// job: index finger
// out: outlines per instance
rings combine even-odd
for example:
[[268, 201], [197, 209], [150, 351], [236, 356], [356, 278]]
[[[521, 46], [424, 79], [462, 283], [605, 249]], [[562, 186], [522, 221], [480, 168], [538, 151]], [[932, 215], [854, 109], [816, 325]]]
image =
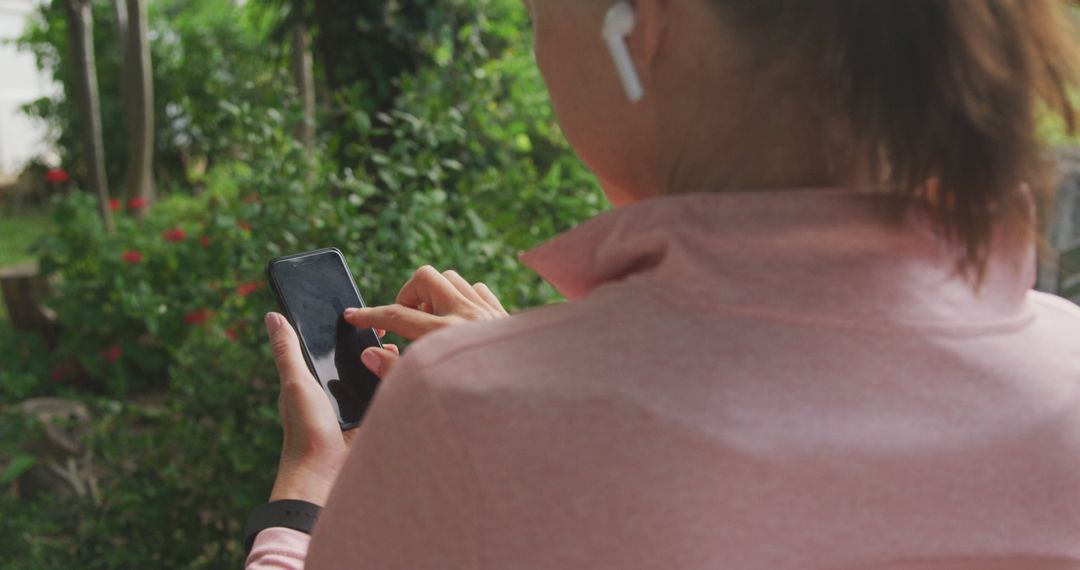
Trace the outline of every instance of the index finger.
[[351, 309], [345, 311], [345, 320], [351, 325], [358, 328], [372, 328], [389, 330], [409, 340], [415, 340], [430, 332], [444, 327], [451, 323], [448, 319], [396, 304], [385, 306]]
[[401, 289], [395, 300], [396, 304], [409, 308], [418, 308], [425, 303], [433, 308], [436, 313], [445, 313], [450, 311], [457, 301], [463, 298], [461, 294], [445, 276], [437, 271], [434, 267], [427, 265], [418, 269], [405, 285]]

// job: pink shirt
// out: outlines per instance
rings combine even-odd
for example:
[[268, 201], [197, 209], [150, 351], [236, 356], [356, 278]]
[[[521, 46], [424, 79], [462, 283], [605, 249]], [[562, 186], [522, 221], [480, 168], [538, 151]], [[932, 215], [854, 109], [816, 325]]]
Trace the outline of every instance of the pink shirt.
[[275, 528], [260, 534], [247, 568], [328, 569], [751, 569], [869, 568], [904, 560], [963, 560], [967, 557], [1030, 557], [1002, 568], [1065, 568], [1080, 561], [1080, 307], [1034, 290], [1034, 247], [996, 253], [981, 297], [952, 273], [954, 259], [916, 217], [896, 227], [887, 222], [888, 196], [837, 190], [792, 190], [657, 198], [603, 215], [522, 257], [571, 300], [502, 320], [455, 326], [418, 341], [380, 390], [306, 552], [305, 535]]

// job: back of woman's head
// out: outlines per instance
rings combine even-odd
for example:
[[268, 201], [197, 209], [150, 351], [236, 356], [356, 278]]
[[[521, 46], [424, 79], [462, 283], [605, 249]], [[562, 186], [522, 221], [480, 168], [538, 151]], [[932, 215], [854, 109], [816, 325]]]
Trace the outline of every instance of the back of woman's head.
[[1041, 212], [1051, 209], [1054, 170], [1037, 133], [1041, 122], [1059, 118], [1072, 132], [1075, 111], [1069, 97], [1079, 63], [1068, 5], [1059, 0], [709, 0], [751, 47], [754, 69], [778, 71], [816, 99], [815, 103], [848, 134], [848, 158], [907, 198], [932, 192], [935, 216], [947, 238], [965, 249], [960, 269], [982, 281], [990, 238], [998, 225], [1016, 225], [1011, 234], [1029, 239], [1036, 234], [1017, 190], [1026, 182], [1035, 193]]

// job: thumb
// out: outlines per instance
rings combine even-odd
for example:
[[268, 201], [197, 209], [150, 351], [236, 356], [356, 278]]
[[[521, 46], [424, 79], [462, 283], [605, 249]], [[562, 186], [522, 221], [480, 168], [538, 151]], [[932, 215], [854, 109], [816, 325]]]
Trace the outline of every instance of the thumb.
[[[274, 360], [279, 373], [281, 387], [279, 399], [279, 409], [286, 434], [286, 451], [290, 451], [288, 433], [310, 434], [315, 430], [323, 429], [327, 432], [338, 433], [337, 424], [330, 401], [308, 368], [301, 349], [299, 340], [293, 328], [281, 314], [269, 313], [265, 320], [266, 328], [269, 335]], [[301, 441], [297, 445], [301, 448], [311, 442]]]
[[367, 348], [361, 355], [361, 359], [364, 365], [376, 375], [380, 378], [385, 379], [389, 374], [391, 370], [397, 363], [400, 358], [399, 354], [390, 350], [383, 348]]
[[267, 313], [265, 320], [265, 326], [270, 339], [273, 358], [283, 384], [299, 383], [311, 375], [308, 369], [301, 350], [298, 338], [292, 327], [283, 316], [277, 313]]

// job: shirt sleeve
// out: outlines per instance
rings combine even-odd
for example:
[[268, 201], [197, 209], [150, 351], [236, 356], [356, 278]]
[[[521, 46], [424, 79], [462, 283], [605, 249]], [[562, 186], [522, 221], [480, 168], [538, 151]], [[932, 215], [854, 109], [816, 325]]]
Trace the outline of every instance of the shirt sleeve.
[[467, 460], [467, 451], [455, 434], [450, 415], [442, 407], [437, 386], [427, 378], [414, 353], [404, 357], [380, 387], [316, 527], [307, 560], [307, 570], [351, 568], [359, 570], [476, 568], [479, 555], [478, 506], [475, 481]]
[[304, 560], [308, 547], [310, 538], [307, 534], [287, 528], [274, 527], [266, 529], [258, 534], [253, 544], [252, 550], [246, 561], [245, 570], [302, 570], [304, 566]]

